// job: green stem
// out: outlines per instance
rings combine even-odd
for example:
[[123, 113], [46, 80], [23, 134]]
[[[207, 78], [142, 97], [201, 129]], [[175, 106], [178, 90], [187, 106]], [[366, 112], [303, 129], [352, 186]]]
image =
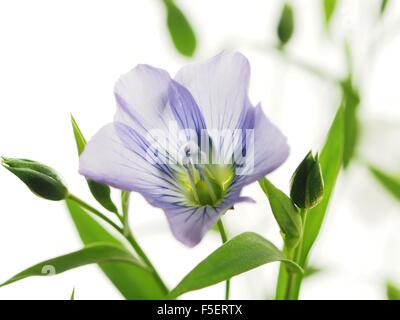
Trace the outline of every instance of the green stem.
[[130, 228], [129, 223], [129, 206], [130, 192], [126, 191], [122, 191], [121, 194], [122, 219], [123, 223], [123, 233], [125, 237], [137, 254], [152, 272], [156, 280], [166, 293], [168, 293], [168, 289], [158, 273], [156, 269], [147, 256], [144, 251], [135, 238]]
[[[281, 269], [281, 272], [286, 272], [287, 276], [282, 278], [286, 278], [286, 284], [285, 291], [283, 299], [288, 300], [298, 300], [300, 289], [300, 285], [296, 285], [296, 283], [301, 284], [302, 275], [300, 274], [291, 272], [287, 270]], [[287, 257], [303, 267], [305, 267], [301, 265], [301, 255], [303, 244], [303, 239], [304, 235], [302, 235], [297, 247], [293, 249], [285, 248], [286, 254], [287, 252]], [[303, 229], [304, 233], [304, 227], [306, 223], [307, 213], [307, 209], [301, 209], [301, 214]]]
[[131, 232], [129, 227], [128, 226], [128, 231], [129, 233], [125, 236], [128, 241], [132, 246], [135, 251], [138, 255], [143, 261], [151, 270], [155, 278], [159, 284], [165, 292], [166, 294], [169, 291], [167, 287], [148, 257], [147, 256]]
[[[224, 226], [222, 222], [222, 219], [219, 219], [218, 222], [218, 226], [221, 237], [222, 243], [226, 243], [228, 240], [226, 232]], [[226, 282], [225, 299], [225, 300], [229, 300], [230, 292], [230, 280], [229, 278]]]
[[123, 231], [119, 226], [106, 216], [96, 209], [78, 197], [72, 194], [68, 194], [67, 197], [70, 200], [75, 202], [95, 215], [107, 223], [120, 233], [123, 235]]
[[133, 236], [127, 222], [127, 217], [128, 201], [122, 204], [124, 214], [124, 218], [121, 217], [121, 221], [125, 221], [122, 223], [124, 224], [123, 228], [120, 227], [110, 219], [99, 211], [78, 197], [72, 194], [68, 194], [67, 198], [72, 201], [76, 202], [78, 204], [83, 208], [89, 211], [104, 221], [111, 226], [123, 236], [125, 237], [137, 254], [143, 261], [152, 272], [155, 278], [160, 285], [166, 293], [168, 293], [168, 289], [162, 280], [154, 267], [151, 262], [147, 257], [143, 250]]

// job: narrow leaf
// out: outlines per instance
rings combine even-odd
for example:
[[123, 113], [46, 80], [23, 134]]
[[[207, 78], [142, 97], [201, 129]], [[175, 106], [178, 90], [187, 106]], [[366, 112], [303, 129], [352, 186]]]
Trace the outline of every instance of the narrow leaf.
[[380, 184], [391, 194], [400, 201], [400, 176], [391, 175], [373, 166], [370, 166], [369, 169], [370, 171]]
[[380, 15], [383, 16], [386, 11], [387, 8], [389, 3], [389, 0], [381, 0], [380, 11]]
[[344, 110], [344, 139], [343, 162], [343, 167], [346, 168], [349, 164], [353, 157], [355, 153], [358, 141], [359, 135], [359, 127], [358, 112], [360, 101], [360, 97], [358, 91], [354, 87], [350, 77], [342, 83], [342, 90]]
[[72, 269], [86, 265], [96, 263], [102, 263], [121, 262], [130, 264], [134, 268], [150, 273], [151, 272], [141, 265], [139, 261], [128, 252], [115, 245], [103, 243], [98, 243], [96, 244], [92, 244], [78, 251], [74, 252], [58, 257], [41, 262], [17, 274], [7, 281], [0, 285], [0, 287], [33, 276], [46, 276], [59, 274]]
[[277, 188], [268, 180], [268, 179], [264, 178], [259, 180], [259, 183], [262, 189], [268, 198], [273, 214], [280, 228], [282, 234], [283, 234], [286, 245], [291, 248], [296, 246], [301, 236], [302, 230], [302, 226], [301, 217], [297, 209], [290, 198], [283, 192]]
[[194, 53], [196, 48], [196, 37], [194, 32], [188, 20], [184, 14], [179, 7], [175, 4], [174, 0], [163, 0], [167, 13], [167, 26], [174, 45], [178, 52], [185, 56], [191, 57]]
[[[305, 269], [309, 254], [312, 247], [319, 234], [330, 200], [333, 193], [337, 178], [342, 166], [344, 138], [344, 109], [342, 105], [338, 111], [328, 133], [325, 144], [320, 155], [320, 162], [324, 183], [324, 196], [321, 202], [315, 207], [308, 211], [306, 223], [303, 230], [304, 234], [302, 246], [299, 257], [299, 265]], [[284, 299], [285, 288], [288, 280], [288, 275], [285, 268], [281, 265], [279, 276], [276, 295], [276, 299]], [[293, 291], [298, 296], [302, 279], [302, 275], [296, 275], [292, 284]]]
[[325, 185], [324, 196], [321, 202], [314, 208], [309, 211], [307, 217], [307, 221], [305, 226], [302, 253], [303, 264], [308, 254], [318, 235], [333, 192], [342, 162], [344, 134], [343, 135], [344, 117], [343, 107], [340, 107], [328, 134], [327, 139], [320, 155], [320, 163]]
[[283, 48], [290, 40], [294, 32], [294, 15], [292, 6], [288, 3], [285, 3], [282, 9], [281, 15], [278, 23], [277, 32], [278, 37], [279, 41], [280, 42], [279, 47]]
[[304, 270], [303, 279], [312, 277], [313, 276], [317, 274], [322, 272], [323, 270], [321, 268], [313, 266], [307, 266]]
[[170, 298], [174, 298], [184, 293], [195, 290], [207, 287], [226, 280], [245, 272], [265, 264], [278, 261], [286, 262], [295, 272], [302, 272], [302, 269], [296, 264], [288, 259], [270, 242], [259, 235], [251, 232], [245, 232], [227, 242], [212, 253], [204, 260], [199, 264], [187, 275], [183, 279], [170, 294]]
[[[95, 199], [106, 209], [114, 213], [118, 213], [118, 211], [111, 199], [111, 192], [110, 187], [106, 185], [100, 184], [89, 179], [86, 179], [90, 190]], [[84, 149], [86, 144], [86, 140], [83, 135], [74, 118], [71, 113], [71, 121], [72, 125], [78, 153], [80, 156]]]
[[70, 298], [70, 300], [75, 300], [75, 288], [73, 288]]
[[[164, 299], [167, 293], [159, 284], [155, 277], [144, 270], [136, 268], [130, 265], [114, 263], [115, 264], [100, 264], [100, 267], [105, 274], [126, 299], [130, 299], [134, 300], [141, 299]], [[120, 247], [124, 248], [121, 242], [113, 236], [84, 210], [74, 202], [67, 200], [67, 207], [70, 214], [82, 241], [86, 245], [97, 242], [104, 242], [111, 243]]]
[[386, 292], [388, 301], [389, 300], [400, 300], [400, 288], [396, 286], [391, 282], [388, 282], [386, 286]]
[[335, 0], [323, 0], [323, 4], [324, 22], [326, 27], [328, 28], [330, 24], [332, 18], [335, 12], [335, 10], [337, 6], [337, 1]]

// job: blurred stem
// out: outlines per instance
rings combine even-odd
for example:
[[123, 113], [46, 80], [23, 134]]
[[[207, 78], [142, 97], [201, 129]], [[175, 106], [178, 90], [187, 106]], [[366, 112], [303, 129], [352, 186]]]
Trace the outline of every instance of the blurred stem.
[[[222, 243], [226, 243], [228, 240], [226, 232], [221, 218], [218, 221], [218, 226], [221, 237]], [[225, 300], [229, 300], [230, 292], [230, 280], [229, 278], [226, 282], [225, 299]]]
[[[290, 272], [287, 268], [281, 268], [279, 273], [283, 272], [287, 273], [286, 277], [279, 276], [278, 285], [279, 287], [279, 280], [286, 278], [284, 295], [282, 297], [278, 297], [279, 293], [277, 289], [277, 299], [282, 298], [286, 300], [298, 300], [299, 297], [300, 287], [302, 279], [302, 274]], [[301, 255], [303, 244], [303, 233], [301, 238], [297, 247], [290, 249], [285, 247], [284, 251], [286, 252], [287, 258], [295, 262], [301, 266]], [[307, 213], [307, 209], [302, 209], [301, 214], [303, 229], [304, 233], [304, 228], [306, 223]], [[297, 282], [300, 285], [296, 285]]]
[[327, 71], [319, 67], [295, 57], [290, 54], [285, 50], [280, 49], [279, 47], [266, 45], [267, 46], [254, 45], [253, 48], [263, 52], [277, 54], [287, 63], [292, 65], [300, 69], [316, 76], [323, 80], [331, 83], [335, 85], [340, 84], [340, 80], [331, 74]]

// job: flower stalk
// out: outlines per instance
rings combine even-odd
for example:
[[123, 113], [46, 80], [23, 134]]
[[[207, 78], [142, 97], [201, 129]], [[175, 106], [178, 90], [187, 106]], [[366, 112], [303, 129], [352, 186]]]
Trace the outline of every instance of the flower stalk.
[[[228, 240], [227, 236], [223, 223], [221, 219], [219, 219], [217, 224], [218, 224], [219, 231], [221, 236], [222, 243], [226, 243]], [[230, 294], [230, 280], [229, 278], [226, 282], [225, 299], [225, 300], [229, 300]]]

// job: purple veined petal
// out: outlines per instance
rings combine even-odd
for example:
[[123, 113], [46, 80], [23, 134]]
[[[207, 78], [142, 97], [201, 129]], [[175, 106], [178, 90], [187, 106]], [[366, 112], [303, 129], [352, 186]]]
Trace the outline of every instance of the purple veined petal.
[[97, 182], [106, 184], [120, 189], [139, 192], [152, 204], [169, 203], [184, 204], [185, 200], [181, 191], [169, 174], [168, 167], [164, 168], [158, 166], [146, 158], [146, 147], [141, 139], [132, 135], [132, 131], [123, 131], [128, 127], [119, 123], [106, 125], [89, 141], [80, 157], [79, 168], [80, 174]]
[[[174, 135], [169, 135], [171, 125], [177, 126], [176, 121], [171, 109], [168, 105], [168, 94], [172, 79], [166, 71], [146, 65], [139, 65], [119, 78], [115, 85], [114, 91], [117, 103], [117, 111], [114, 118], [114, 121], [123, 123], [130, 127], [147, 139], [157, 143], [159, 148], [163, 150], [168, 150], [175, 149], [170, 153], [178, 153], [176, 149], [178, 144]], [[154, 135], [154, 131], [158, 132], [160, 131], [164, 132], [164, 139], [159, 139]]]
[[233, 207], [234, 204], [242, 202], [255, 202], [251, 198], [239, 196], [241, 188], [237, 188], [239, 189], [227, 196], [223, 202], [219, 206], [215, 207], [207, 206], [197, 207], [181, 206], [177, 205], [171, 206], [167, 206], [164, 210], [171, 230], [176, 239], [189, 247], [194, 247], [201, 241], [204, 236], [225, 212]]
[[184, 87], [176, 81], [172, 80], [170, 85], [169, 92], [169, 105], [173, 113], [180, 128], [186, 129], [190, 129], [195, 130], [198, 135], [200, 135], [200, 131], [206, 129], [205, 121], [199, 107], [189, 91]]
[[205, 120], [208, 129], [234, 129], [238, 127], [241, 120], [245, 113], [244, 110], [248, 101], [247, 95], [250, 73], [250, 67], [247, 59], [241, 53], [230, 53], [224, 52], [202, 63], [197, 63], [183, 67], [176, 75], [175, 80], [188, 89], [199, 106]]
[[154, 128], [162, 128], [166, 125], [168, 120], [173, 119], [172, 114], [167, 106], [168, 96], [168, 91], [171, 81], [169, 74], [166, 71], [146, 65], [139, 65], [119, 78], [115, 85], [114, 90], [117, 103], [117, 112], [115, 116], [115, 121], [122, 122], [133, 128], [145, 137], [145, 133], [141, 130], [146, 130]]
[[254, 131], [252, 131], [252, 139], [247, 140], [245, 145], [246, 149], [245, 154], [241, 160], [243, 167], [240, 172], [240, 174], [245, 180], [246, 185], [258, 180], [279, 167], [287, 158], [289, 154], [289, 147], [287, 143], [286, 138], [281, 132], [265, 115], [260, 105], [256, 107], [249, 111], [254, 113], [254, 115], [249, 115], [249, 120], [254, 119]]

